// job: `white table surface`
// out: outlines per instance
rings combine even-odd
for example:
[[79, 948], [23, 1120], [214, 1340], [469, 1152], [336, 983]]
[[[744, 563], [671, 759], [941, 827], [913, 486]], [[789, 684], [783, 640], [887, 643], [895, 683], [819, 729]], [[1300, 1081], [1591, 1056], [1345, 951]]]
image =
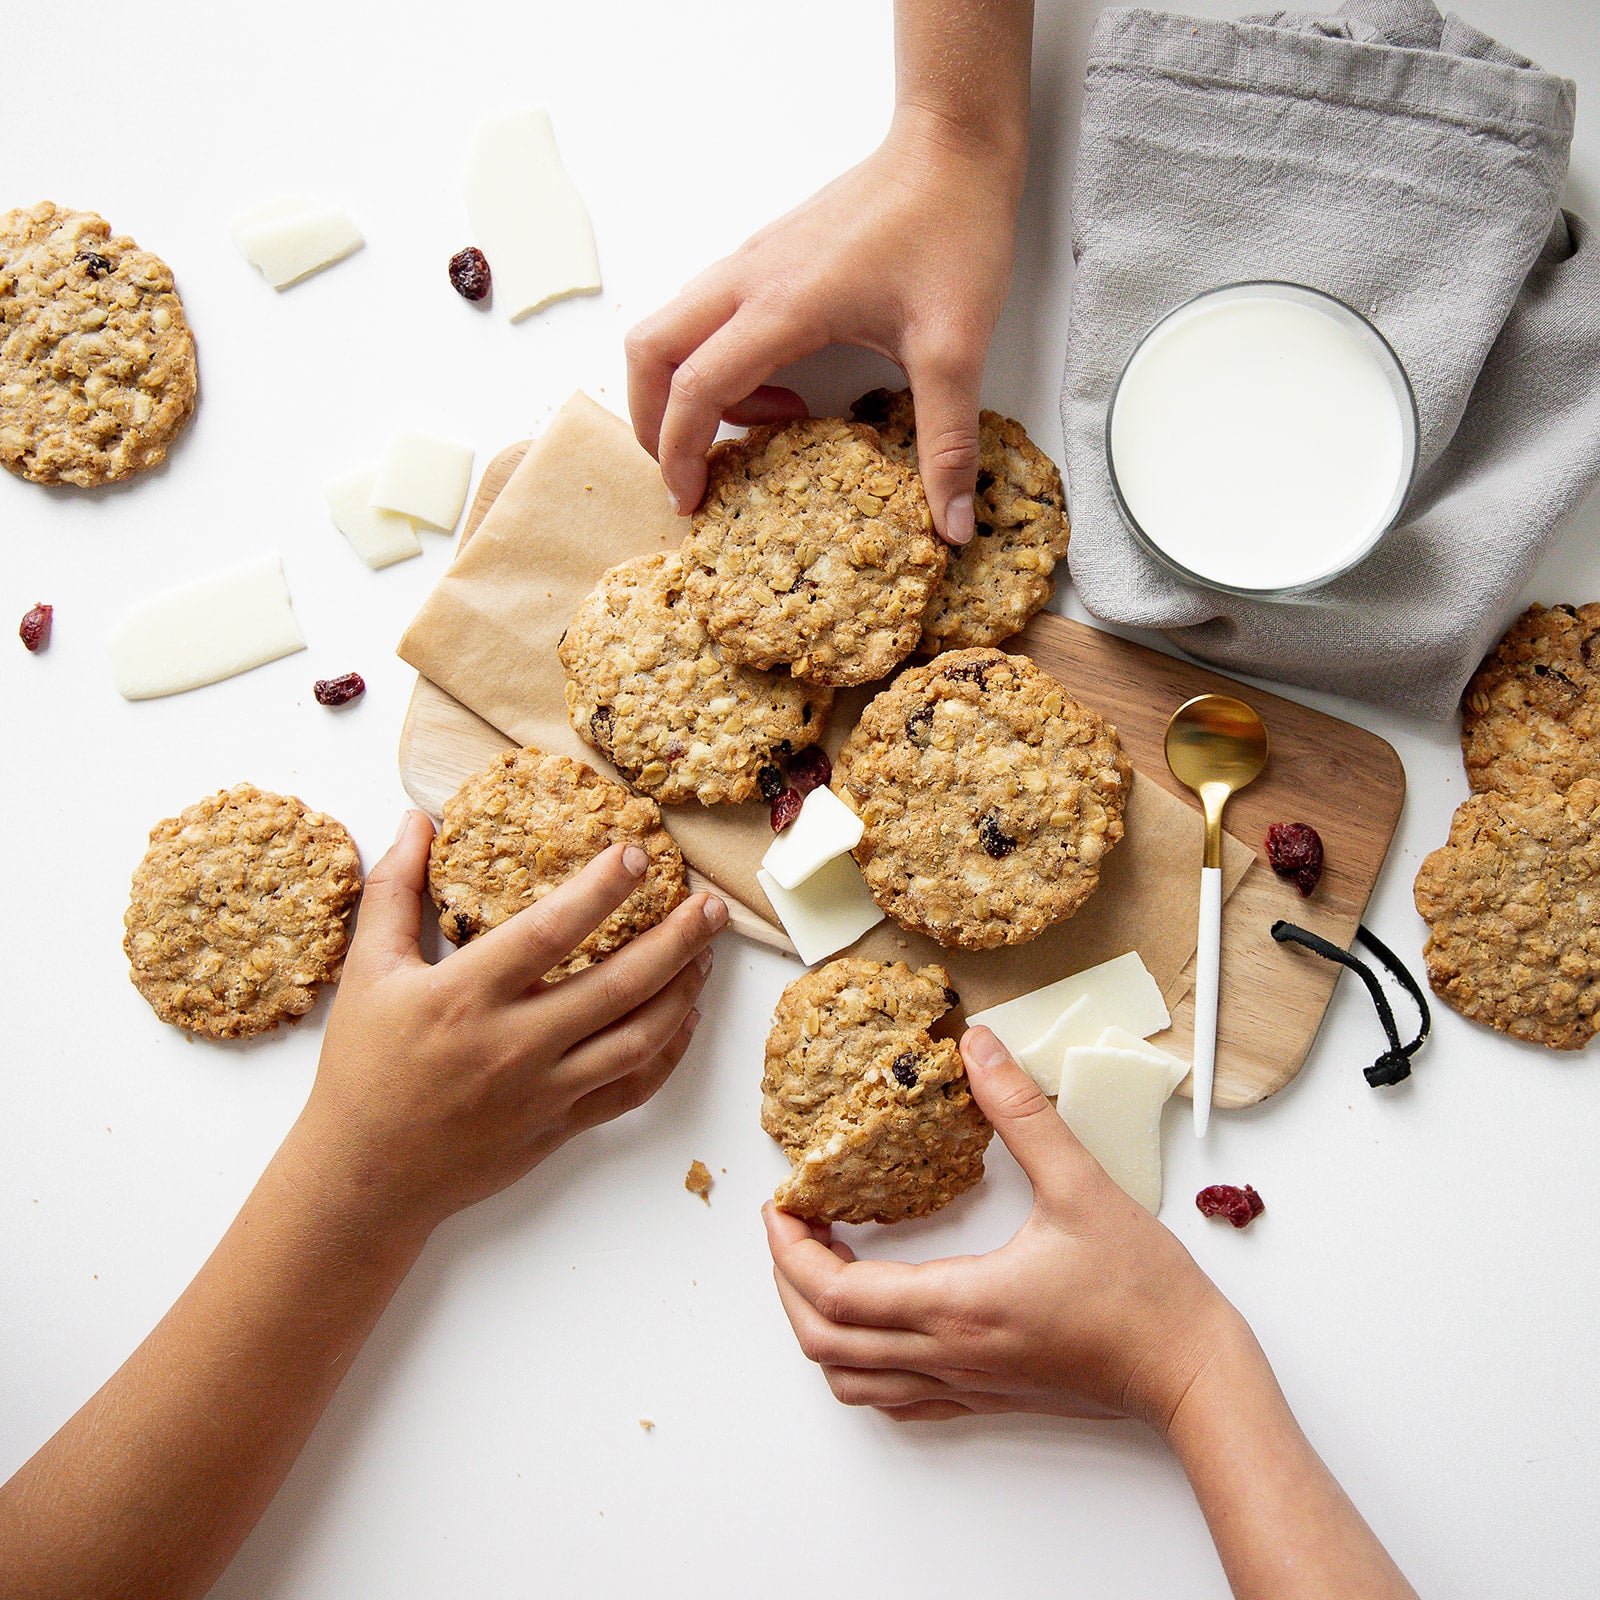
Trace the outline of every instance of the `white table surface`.
[[[0, 769], [7, 775], [0, 1168], [0, 1477], [22, 1462], [128, 1354], [209, 1252], [305, 1098], [326, 1013], [249, 1047], [196, 1044], [156, 1021], [127, 981], [120, 940], [127, 881], [153, 822], [237, 780], [298, 793], [348, 824], [370, 864], [387, 845], [403, 802], [394, 749], [412, 678], [392, 644], [451, 557], [447, 540], [426, 536], [424, 558], [371, 574], [330, 527], [318, 486], [407, 426], [437, 429], [490, 453], [534, 430], [575, 387], [623, 407], [622, 332], [697, 270], [870, 149], [886, 124], [891, 95], [888, 5], [396, 4], [285, 0], [266, 10], [153, 1], [127, 16], [93, 7], [8, 7], [3, 207], [44, 197], [100, 211], [173, 264], [198, 341], [204, 398], [165, 472], [110, 493], [50, 492], [0, 474]], [[1155, 1439], [1133, 1426], [1008, 1419], [906, 1428], [836, 1404], [796, 1347], [774, 1296], [756, 1208], [784, 1167], [757, 1124], [760, 1047], [771, 1006], [793, 963], [725, 938], [691, 1054], [652, 1106], [565, 1149], [526, 1181], [440, 1230], [386, 1315], [273, 1506], [215, 1592], [226, 1597], [835, 1594], [1223, 1595], [1226, 1585], [1181, 1475]], [[1255, 1112], [1218, 1116], [1203, 1147], [1169, 1108], [1166, 1220], [1252, 1320], [1312, 1438], [1425, 1595], [1595, 1593], [1594, 1490], [1600, 1477], [1595, 1156], [1600, 1062], [1517, 1046], [1437, 1008], [1435, 1036], [1407, 1086], [1374, 1093], [1360, 1077], [1380, 1043], [1369, 1001], [1346, 979], [1302, 1076]], [[606, 290], [513, 325], [461, 303], [445, 283], [445, 259], [469, 239], [460, 184], [466, 141], [481, 108], [543, 103], [596, 224]], [[309, 651], [190, 696], [127, 705], [113, 691], [103, 640], [130, 598], [265, 550], [281, 552]], [[1070, 273], [1065, 204], [1085, 17], [1041, 0], [1032, 160], [1017, 282], [993, 350], [985, 398], [1059, 450], [1056, 395]], [[1412, 791], [1368, 920], [1407, 957], [1420, 953], [1410, 880], [1466, 790], [1452, 730], [1323, 699], [1396, 744]], [[301, 186], [350, 208], [370, 242], [352, 261], [278, 296], [236, 254], [225, 223], [244, 204]], [[1026, 1213], [1027, 1186], [997, 1140], [983, 1190], [939, 1219], [867, 1238], [863, 1251], [923, 1256], [997, 1245]], [[1600, 94], [1600, 7], [1466, 0], [1473, 21]], [[1591, 501], [1529, 591], [1544, 600], [1595, 598], [1600, 507]], [[1244, 1235], [1200, 1219], [1189, 1197], [1216, 1180], [1253, 1182], [1269, 1211]], [[838, 354], [805, 364], [802, 383], [816, 407], [842, 404], [882, 367]], [[1570, 203], [1600, 214], [1600, 124], [1581, 106]], [[18, 616], [40, 598], [57, 606], [50, 652], [32, 659], [8, 639]], [[338, 715], [313, 703], [311, 680], [353, 669], [367, 676], [366, 699]], [[709, 1209], [681, 1188], [692, 1157], [718, 1174]]]

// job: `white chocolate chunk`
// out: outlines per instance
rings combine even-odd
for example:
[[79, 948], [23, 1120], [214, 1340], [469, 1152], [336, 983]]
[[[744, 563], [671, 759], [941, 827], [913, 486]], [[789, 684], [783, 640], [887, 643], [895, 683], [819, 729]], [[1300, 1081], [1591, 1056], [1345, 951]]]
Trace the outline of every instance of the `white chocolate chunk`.
[[782, 889], [794, 890], [830, 861], [853, 850], [863, 836], [864, 824], [854, 811], [828, 787], [818, 787], [805, 797], [799, 815], [774, 840], [760, 863]]
[[230, 235], [242, 251], [244, 249], [243, 236], [252, 229], [262, 224], [279, 222], [315, 211], [319, 206], [310, 196], [302, 192], [296, 192], [252, 207], [236, 215], [229, 224]]
[[392, 437], [378, 466], [369, 499], [371, 506], [397, 513], [444, 532], [453, 531], [466, 500], [474, 456], [472, 449], [437, 437], [403, 432]]
[[259, 222], [241, 229], [236, 237], [242, 251], [276, 289], [282, 289], [341, 260], [363, 246], [365, 240], [347, 213], [336, 207], [326, 207]]
[[113, 632], [109, 645], [117, 690], [128, 700], [139, 700], [183, 692], [225, 679], [306, 648], [292, 610], [279, 556], [270, 554], [149, 597], [128, 610]]
[[586, 207], [560, 159], [546, 111], [526, 108], [490, 115], [478, 125], [469, 157], [465, 185], [467, 210], [473, 232], [490, 265], [495, 300], [514, 322], [557, 299], [600, 290], [601, 282], [592, 227]]
[[420, 554], [422, 546], [412, 521], [401, 514], [371, 506], [370, 499], [376, 475], [376, 468], [366, 467], [341, 477], [327, 486], [326, 497], [334, 523], [366, 564], [376, 570]]
[[969, 1024], [989, 1026], [1015, 1056], [1043, 1038], [1070, 1005], [1086, 995], [1092, 998], [1108, 1020], [1143, 1038], [1161, 1032], [1172, 1024], [1158, 986], [1136, 951], [1130, 952], [969, 1017]]
[[758, 881], [803, 961], [809, 966], [848, 946], [883, 919], [884, 913], [876, 904], [854, 859], [846, 854], [829, 862], [794, 890], [786, 890], [764, 869], [757, 872]]
[[1100, 1035], [1109, 1029], [1106, 1015], [1092, 995], [1083, 994], [1065, 1009], [1044, 1036], [1016, 1052], [1016, 1058], [1046, 1095], [1058, 1094], [1062, 1056], [1065, 1049], [1103, 1042]]
[[1113, 1024], [1105, 1028], [1095, 1042], [1098, 1046], [1133, 1051], [1163, 1066], [1168, 1073], [1171, 1089], [1175, 1090], [1190, 1073], [1190, 1064]]
[[1145, 1052], [1091, 1046], [1070, 1048], [1063, 1053], [1057, 1110], [1083, 1144], [1118, 1185], [1153, 1215], [1160, 1209], [1162, 1188], [1160, 1138], [1162, 1109], [1174, 1086], [1169, 1069]]

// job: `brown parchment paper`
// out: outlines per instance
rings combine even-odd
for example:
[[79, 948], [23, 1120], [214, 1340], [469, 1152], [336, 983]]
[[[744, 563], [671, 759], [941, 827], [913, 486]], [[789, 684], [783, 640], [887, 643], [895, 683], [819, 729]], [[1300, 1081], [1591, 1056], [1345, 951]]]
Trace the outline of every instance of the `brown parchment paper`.
[[[557, 646], [570, 617], [606, 569], [624, 560], [677, 546], [686, 528], [668, 504], [657, 469], [622, 420], [581, 393], [566, 403], [532, 446], [400, 641], [398, 653], [420, 673], [517, 742], [564, 754], [620, 778], [601, 754], [578, 738], [568, 721]], [[1025, 945], [980, 952], [947, 949], [885, 921], [848, 953], [946, 966], [968, 1012], [1000, 1001], [1136, 948], [1172, 1005], [1188, 986], [1183, 970], [1196, 950], [1201, 817], [1158, 785], [1136, 774], [1126, 814], [1126, 836], [1103, 864], [1100, 888], [1075, 916]], [[689, 862], [726, 893], [776, 926], [778, 921], [756, 880], [756, 870], [773, 837], [765, 804], [710, 807], [689, 804], [662, 808], [667, 825]], [[825, 745], [836, 752], [871, 693], [864, 688], [839, 695]], [[1222, 888], [1229, 895], [1252, 863], [1253, 851], [1225, 835]]]

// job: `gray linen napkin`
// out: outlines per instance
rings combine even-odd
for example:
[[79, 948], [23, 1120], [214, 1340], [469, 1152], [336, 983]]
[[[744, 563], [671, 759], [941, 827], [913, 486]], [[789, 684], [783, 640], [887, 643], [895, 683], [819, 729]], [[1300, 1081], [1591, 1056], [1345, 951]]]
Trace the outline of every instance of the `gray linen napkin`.
[[[1093, 32], [1073, 201], [1076, 269], [1062, 404], [1072, 528], [1069, 564], [1084, 605], [1106, 621], [1164, 630], [1184, 651], [1222, 665], [1439, 718], [1451, 714], [1468, 677], [1513, 614], [1518, 596], [1551, 539], [1600, 473], [1600, 246], [1584, 222], [1560, 210], [1576, 90], [1423, 0], [1355, 0], [1330, 17], [1278, 13], [1233, 24], [1136, 10], [1106, 11]], [[1182, 583], [1144, 553], [1119, 519], [1104, 458], [1105, 413], [1117, 375], [1140, 336], [1165, 312], [1205, 288], [1254, 277], [1296, 280], [1343, 297], [1382, 329], [1410, 373], [1420, 413], [1419, 475], [1401, 525], [1353, 572], [1293, 604], [1238, 599]]]

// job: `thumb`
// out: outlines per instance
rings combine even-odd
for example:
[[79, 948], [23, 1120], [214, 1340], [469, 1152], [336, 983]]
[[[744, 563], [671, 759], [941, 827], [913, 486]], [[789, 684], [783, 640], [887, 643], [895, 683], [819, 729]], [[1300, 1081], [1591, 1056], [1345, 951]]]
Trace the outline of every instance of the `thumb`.
[[1028, 1177], [1039, 1197], [1061, 1201], [1085, 1182], [1097, 1165], [1034, 1081], [1022, 1069], [996, 1035], [986, 1027], [969, 1028], [959, 1043], [975, 1101]]
[[949, 543], [965, 546], [975, 532], [974, 493], [979, 463], [979, 386], [983, 362], [979, 361], [926, 362], [907, 365], [912, 390], [920, 474], [936, 527]]
[[366, 880], [356, 934], [351, 947], [351, 960], [387, 969], [421, 957], [419, 945], [429, 853], [434, 831], [431, 821], [421, 810], [406, 811], [393, 845], [372, 869]]

